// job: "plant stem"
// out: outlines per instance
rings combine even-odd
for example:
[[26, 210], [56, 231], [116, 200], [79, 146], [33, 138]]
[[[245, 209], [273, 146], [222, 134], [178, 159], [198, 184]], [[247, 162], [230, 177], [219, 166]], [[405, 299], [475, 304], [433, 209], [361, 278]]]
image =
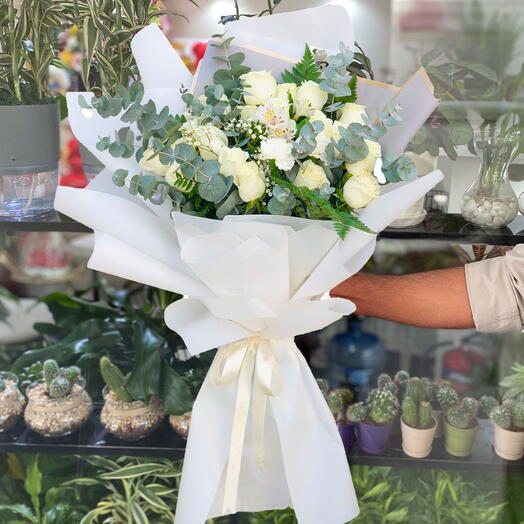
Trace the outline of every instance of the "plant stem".
[[267, 0], [268, 6], [268, 8], [269, 14], [273, 14], [273, 11], [274, 7], [272, 3], [272, 0]]

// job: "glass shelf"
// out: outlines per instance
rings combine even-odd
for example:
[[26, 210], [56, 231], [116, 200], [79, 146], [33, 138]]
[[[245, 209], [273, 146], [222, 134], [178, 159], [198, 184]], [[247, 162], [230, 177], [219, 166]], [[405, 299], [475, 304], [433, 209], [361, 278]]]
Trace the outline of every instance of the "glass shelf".
[[[136, 442], [125, 442], [109, 435], [99, 422], [100, 406], [95, 408], [92, 419], [76, 433], [66, 437], [54, 439], [42, 437], [26, 428], [22, 422], [12, 432], [0, 436], [0, 453], [12, 452], [49, 453], [64, 455], [83, 455], [161, 457], [176, 460], [184, 457], [186, 441], [173, 431], [166, 420], [151, 436]], [[368, 455], [360, 451], [357, 442], [348, 457], [350, 465], [388, 466], [412, 468], [458, 470], [463, 471], [473, 471], [524, 472], [524, 460], [509, 462], [496, 457], [492, 447], [493, 431], [491, 421], [481, 420], [478, 434], [471, 456], [464, 458], [455, 458], [445, 453], [443, 438], [435, 441], [431, 455], [424, 459], [415, 459], [404, 455], [401, 449], [400, 436], [393, 436], [389, 447], [382, 455]]]
[[[379, 239], [419, 240], [438, 240], [459, 243], [480, 243], [492, 245], [515, 245], [524, 242], [524, 216], [520, 215], [508, 226], [503, 228], [483, 228], [467, 223], [460, 214], [450, 214], [430, 213], [421, 225], [411, 228], [388, 228], [379, 235]], [[72, 232], [91, 232], [89, 228], [70, 219], [64, 215], [56, 213], [44, 221], [0, 221], [0, 231], [9, 232], [32, 231], [42, 232], [47, 231]]]

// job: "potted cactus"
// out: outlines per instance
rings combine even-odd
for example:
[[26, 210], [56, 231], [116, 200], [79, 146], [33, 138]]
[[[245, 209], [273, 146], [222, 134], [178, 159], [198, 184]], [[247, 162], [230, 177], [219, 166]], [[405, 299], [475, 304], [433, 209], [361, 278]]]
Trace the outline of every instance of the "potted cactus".
[[409, 380], [410, 376], [409, 372], [408, 372], [404, 370], [398, 370], [393, 378], [393, 382], [398, 386], [400, 398], [403, 398], [404, 395], [407, 382]]
[[477, 400], [471, 397], [466, 397], [458, 404], [446, 410], [444, 419], [444, 434], [446, 451], [453, 456], [464, 457], [470, 455], [472, 450], [478, 428], [477, 414], [479, 405]]
[[431, 451], [433, 441], [438, 424], [432, 414], [432, 408], [430, 403], [426, 399], [426, 388], [423, 380], [414, 377], [409, 379], [406, 386], [406, 392], [401, 406], [402, 414], [401, 418], [402, 444], [403, 450], [406, 455], [416, 458], [423, 458], [429, 455]]
[[117, 366], [113, 364], [108, 357], [102, 357], [100, 361], [100, 370], [106, 386], [103, 392], [105, 402], [101, 414], [101, 422], [107, 432], [123, 440], [130, 441], [136, 441], [149, 435], [160, 425], [164, 417], [162, 405], [157, 395], [153, 396], [148, 403], [133, 397], [126, 387], [126, 378]]
[[360, 446], [362, 450], [369, 454], [380, 454], [385, 450], [389, 442], [391, 431], [392, 422], [398, 413], [398, 401], [397, 397], [390, 388], [385, 387], [373, 389], [369, 394], [365, 404], [358, 403], [348, 408], [347, 418], [354, 422], [358, 422]]
[[[400, 374], [401, 380], [398, 382], [391, 378], [389, 374], [385, 373], [381, 373], [377, 379], [377, 386], [379, 389], [382, 388], [390, 390], [396, 397], [398, 399], [402, 398], [405, 386], [405, 382], [402, 380], [405, 375]], [[398, 411], [392, 421], [390, 433], [392, 435], [401, 435], [400, 418], [400, 414]]]
[[27, 426], [34, 431], [46, 437], [59, 437], [68, 435], [79, 429], [90, 417], [92, 410], [92, 401], [85, 389], [85, 381], [81, 376], [79, 368], [75, 366], [64, 368], [60, 368], [55, 360], [48, 360], [43, 363], [42, 379], [35, 382], [27, 388], [28, 403], [24, 415]]
[[444, 433], [444, 428], [443, 413], [448, 409], [455, 406], [459, 403], [459, 396], [448, 381], [441, 380], [434, 382], [430, 381], [427, 385], [426, 391], [427, 399], [430, 403], [432, 407], [432, 416], [436, 419], [437, 423], [435, 438], [441, 438]]
[[481, 401], [481, 405], [484, 411], [494, 423], [495, 433], [494, 449], [497, 455], [506, 460], [520, 460], [524, 455], [524, 400], [517, 400], [513, 399], [507, 400], [502, 404], [499, 404], [494, 397], [482, 397]]
[[349, 454], [354, 442], [354, 433], [355, 423], [347, 419], [346, 415], [348, 407], [353, 400], [353, 394], [348, 388], [339, 388], [328, 391], [325, 395], [327, 403], [334, 417], [346, 451]]
[[0, 372], [0, 433], [6, 432], [14, 427], [23, 411], [26, 403], [25, 398], [18, 388], [18, 377], [12, 373], [6, 372]]

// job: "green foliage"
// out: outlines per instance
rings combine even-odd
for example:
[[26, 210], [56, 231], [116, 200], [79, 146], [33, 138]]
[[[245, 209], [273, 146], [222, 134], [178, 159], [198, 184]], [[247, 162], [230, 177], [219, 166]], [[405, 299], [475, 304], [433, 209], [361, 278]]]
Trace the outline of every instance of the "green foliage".
[[300, 62], [299, 62], [289, 71], [287, 70], [282, 73], [282, 82], [287, 83], [293, 83], [299, 86], [304, 82], [309, 81], [320, 83], [321, 73], [315, 61], [315, 58], [308, 45], [306, 44], [305, 52]]
[[499, 404], [496, 398], [494, 397], [489, 395], [485, 395], [480, 398], [479, 404], [480, 404], [481, 411], [486, 417], [490, 417], [491, 410]]
[[511, 410], [507, 406], [501, 405], [497, 405], [491, 409], [490, 413], [490, 417], [493, 422], [499, 426], [504, 429], [509, 429], [512, 425], [512, 419]]
[[506, 377], [500, 382], [500, 386], [507, 389], [506, 390], [503, 395], [503, 400], [515, 398], [524, 399], [524, 364], [515, 363], [512, 367], [514, 374]]
[[126, 388], [126, 379], [118, 367], [114, 365], [108, 357], [102, 357], [100, 361], [100, 366], [101, 374], [107, 386], [119, 401], [126, 402], [131, 402], [135, 400], [129, 393]]
[[520, 400], [514, 403], [511, 407], [512, 422], [514, 427], [520, 430], [524, 430], [524, 401]]

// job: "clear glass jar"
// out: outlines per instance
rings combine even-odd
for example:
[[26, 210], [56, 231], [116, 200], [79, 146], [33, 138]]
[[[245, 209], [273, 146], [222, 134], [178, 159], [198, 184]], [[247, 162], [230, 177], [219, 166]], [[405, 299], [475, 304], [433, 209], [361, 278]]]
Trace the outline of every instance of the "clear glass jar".
[[461, 202], [461, 214], [467, 221], [480, 226], [489, 227], [501, 227], [510, 223], [518, 213], [518, 200], [508, 179], [508, 169], [516, 154], [519, 142], [519, 133], [512, 133], [504, 136], [493, 134], [486, 135], [482, 134], [475, 137], [476, 148], [481, 160], [480, 170], [477, 178], [463, 196]]
[[0, 433], [6, 432], [15, 426], [18, 420], [23, 412], [26, 402], [25, 398], [18, 388], [18, 377], [12, 373], [6, 372], [0, 372], [0, 384], [2, 388], [0, 391]]
[[24, 416], [27, 426], [32, 430], [46, 437], [60, 437], [68, 435], [78, 430], [90, 417], [92, 410], [92, 401], [85, 389], [85, 381], [81, 378], [78, 383], [74, 384], [70, 394], [60, 398], [53, 398], [49, 397], [46, 383], [42, 380], [37, 381], [30, 385], [27, 390], [28, 403]]
[[118, 400], [106, 386], [103, 391], [104, 400], [105, 400], [100, 419], [102, 424], [108, 433], [126, 441], [135, 441], [145, 437], [152, 433], [160, 424], [164, 417], [162, 405], [158, 397], [153, 397], [147, 405], [141, 401], [124, 402]]
[[41, 220], [54, 214], [54, 204], [55, 194], [58, 182], [58, 170], [45, 172], [21, 174], [2, 174], [0, 177], [0, 220], [7, 220], [18, 221], [25, 220]]

